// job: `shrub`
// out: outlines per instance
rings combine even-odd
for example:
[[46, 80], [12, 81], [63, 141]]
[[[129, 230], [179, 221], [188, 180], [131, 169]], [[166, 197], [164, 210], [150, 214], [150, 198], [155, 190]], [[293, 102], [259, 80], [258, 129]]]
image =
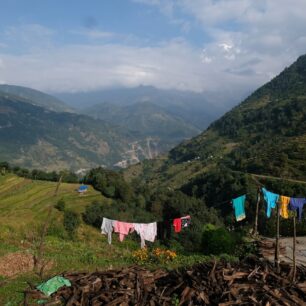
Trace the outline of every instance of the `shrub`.
[[67, 210], [64, 213], [64, 226], [70, 237], [71, 238], [73, 238], [74, 237], [78, 227], [79, 227], [81, 221], [80, 220], [79, 214], [73, 211]]
[[59, 200], [55, 206], [56, 209], [63, 212], [64, 210], [65, 212], [65, 207], [66, 205], [64, 200], [62, 199], [60, 200]]
[[224, 228], [223, 227], [217, 228], [212, 225], [207, 225], [204, 229], [202, 235], [202, 249], [205, 254], [211, 254], [216, 255], [228, 253], [226, 254], [231, 254], [235, 251], [236, 240], [234, 236]]
[[97, 202], [94, 202], [87, 206], [86, 207], [85, 211], [82, 215], [83, 220], [86, 224], [91, 225], [97, 228], [101, 227], [101, 224], [103, 216], [103, 205]]

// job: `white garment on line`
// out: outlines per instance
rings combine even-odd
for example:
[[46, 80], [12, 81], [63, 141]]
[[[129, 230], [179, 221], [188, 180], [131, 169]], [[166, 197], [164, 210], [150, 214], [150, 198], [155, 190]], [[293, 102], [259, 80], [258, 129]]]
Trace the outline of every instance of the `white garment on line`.
[[140, 223], [134, 223], [134, 227], [136, 232], [140, 235], [141, 241], [141, 248], [144, 248], [145, 246], [145, 240], [147, 241], [154, 242], [157, 235], [157, 223], [155, 222], [151, 223], [144, 224]]
[[112, 220], [107, 218], [103, 218], [103, 219], [101, 227], [101, 233], [107, 235], [108, 235], [108, 243], [111, 244], [112, 240], [112, 236], [114, 220]]

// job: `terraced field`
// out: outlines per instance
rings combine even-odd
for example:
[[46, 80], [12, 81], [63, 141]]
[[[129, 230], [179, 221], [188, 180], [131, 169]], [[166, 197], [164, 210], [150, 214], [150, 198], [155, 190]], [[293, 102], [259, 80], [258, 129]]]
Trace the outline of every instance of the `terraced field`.
[[[90, 187], [88, 192], [82, 196], [78, 194], [77, 189], [79, 185], [63, 183], [60, 186], [57, 196], [54, 196], [57, 183], [53, 182], [35, 181], [18, 177], [10, 174], [5, 176], [0, 176], [0, 229], [13, 229], [17, 231], [30, 224], [42, 222], [46, 216], [49, 207], [55, 205], [59, 199], [64, 199], [66, 203], [67, 208], [80, 212], [84, 210], [85, 206], [95, 200], [104, 200], [101, 194]], [[59, 216], [59, 212], [56, 211], [53, 213]]]
[[[42, 226], [46, 220], [50, 205], [54, 206], [59, 199], [64, 199], [67, 208], [80, 213], [84, 211], [85, 207], [94, 200], [105, 203], [109, 201], [91, 187], [85, 195], [79, 195], [77, 191], [79, 184], [61, 183], [57, 196], [54, 196], [57, 184], [56, 182], [34, 181], [8, 174], [0, 177], [0, 305], [19, 305], [22, 300], [22, 290], [28, 286], [27, 281], [38, 284], [43, 281], [30, 268], [23, 272], [18, 270], [24, 270], [24, 266], [32, 267], [29, 261], [36, 252]], [[113, 244], [108, 246], [106, 237], [100, 234], [99, 230], [82, 223], [75, 238], [71, 240], [66, 234], [63, 224], [63, 213], [54, 208], [50, 219], [48, 233], [45, 239], [44, 259], [51, 262], [51, 266], [44, 274], [44, 279], [66, 270], [93, 270], [104, 267], [119, 266], [130, 264], [129, 260], [131, 251], [140, 245], [136, 242], [127, 240], [124, 244], [113, 238]], [[12, 276], [7, 276], [5, 272], [17, 272]]]

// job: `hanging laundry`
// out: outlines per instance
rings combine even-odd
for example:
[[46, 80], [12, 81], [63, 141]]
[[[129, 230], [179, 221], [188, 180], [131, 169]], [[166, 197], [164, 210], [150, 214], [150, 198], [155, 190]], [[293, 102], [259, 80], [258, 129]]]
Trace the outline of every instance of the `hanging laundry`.
[[119, 233], [119, 239], [121, 242], [123, 241], [125, 236], [129, 234], [129, 232], [133, 232], [134, 231], [134, 227], [133, 223], [122, 222], [120, 221], [115, 221], [113, 225], [114, 227], [114, 231], [117, 233]]
[[173, 224], [175, 232], [178, 233], [182, 230], [181, 229], [182, 223], [181, 218], [177, 218], [173, 220]]
[[173, 220], [173, 224], [175, 232], [178, 233], [181, 231], [182, 227], [186, 227], [190, 224], [191, 220], [191, 217], [188, 215], [180, 218], [177, 218]]
[[285, 196], [281, 196], [279, 197], [280, 209], [280, 214], [283, 218], [288, 219], [289, 215], [288, 214], [288, 206], [290, 201], [290, 197]]
[[154, 241], [157, 235], [157, 223], [155, 222], [151, 223], [145, 224], [138, 223], [134, 223], [134, 228], [136, 232], [140, 235], [141, 241], [141, 248], [144, 248], [145, 246], [145, 241], [155, 242]]
[[306, 202], [306, 198], [290, 198], [290, 210], [294, 211], [298, 211], [299, 221], [301, 221], [302, 215], [303, 207]]
[[264, 198], [267, 204], [267, 217], [270, 218], [271, 214], [271, 210], [275, 208], [276, 206], [276, 204], [279, 198], [279, 195], [266, 190], [265, 188], [262, 188], [262, 193], [263, 191]]
[[245, 209], [245, 205], [246, 195], [244, 195], [239, 197], [238, 197], [232, 200], [232, 203], [234, 208], [236, 221], [240, 221], [246, 218]]
[[189, 216], [181, 217], [181, 221], [182, 225], [181, 226], [182, 228], [187, 227], [191, 224], [191, 217], [188, 215]]
[[105, 235], [108, 235], [108, 242], [110, 245], [112, 241], [112, 237], [113, 227], [115, 221], [107, 218], [103, 218], [102, 224], [101, 227], [101, 233]]

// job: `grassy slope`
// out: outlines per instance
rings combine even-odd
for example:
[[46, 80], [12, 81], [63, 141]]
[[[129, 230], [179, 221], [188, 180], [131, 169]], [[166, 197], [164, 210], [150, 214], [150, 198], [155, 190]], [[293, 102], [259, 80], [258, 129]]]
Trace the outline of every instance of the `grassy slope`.
[[[87, 194], [80, 196], [76, 191], [79, 185], [62, 183], [57, 197], [53, 196], [57, 184], [53, 182], [37, 181], [33, 181], [25, 179], [10, 174], [5, 176], [0, 176], [0, 257], [12, 252], [19, 251], [33, 253], [37, 232], [38, 226], [44, 222], [50, 205], [54, 205], [59, 199], [64, 199], [66, 203], [66, 208], [80, 212], [84, 211], [85, 206], [95, 200], [107, 202], [107, 199], [103, 198], [101, 194], [90, 187]], [[108, 267], [112, 265], [119, 266], [127, 264], [126, 259], [126, 254], [130, 254], [130, 249], [136, 249], [136, 243], [128, 241], [124, 244], [119, 244], [114, 237], [114, 244], [109, 247], [106, 241], [106, 237], [102, 236], [98, 230], [82, 224], [78, 233], [78, 239], [74, 241], [59, 238], [57, 235], [48, 235], [46, 241], [46, 257], [54, 262], [52, 270], [47, 272], [47, 277], [65, 270], [80, 270], [84, 269], [93, 270], [99, 267]], [[16, 293], [27, 286], [26, 281], [41, 282], [32, 272], [13, 279], [6, 279], [0, 276], [0, 284], [3, 279], [8, 282], [3, 286], [0, 285], [0, 305], [5, 305], [6, 301], [10, 301], [14, 304], [21, 300], [21, 295]], [[62, 229], [62, 213], [54, 209], [52, 212], [52, 219], [51, 226], [60, 230]]]
[[[14, 175], [7, 175], [5, 176], [0, 176], [0, 228], [13, 228], [15, 231], [34, 222], [41, 221], [46, 217], [47, 210], [50, 205], [56, 204], [59, 199], [64, 199], [67, 207], [80, 212], [84, 209], [85, 206], [95, 200], [101, 200], [102, 198], [101, 194], [90, 187], [87, 194], [80, 196], [76, 191], [79, 185], [62, 183], [56, 197], [53, 196], [57, 184], [53, 182], [38, 181], [34, 181], [18, 177]], [[58, 211], [54, 212], [59, 215]]]
[[[78, 184], [61, 184], [57, 198], [53, 196], [56, 186], [55, 182], [35, 181], [27, 180], [10, 174], [5, 176], [0, 176], [0, 258], [12, 252], [34, 253], [37, 242], [38, 230], [46, 218], [48, 207], [55, 204], [59, 199], [65, 199], [66, 208], [80, 212], [84, 211], [85, 206], [95, 200], [99, 200], [106, 204], [109, 200], [90, 187], [87, 195], [79, 196], [76, 191]], [[44, 273], [44, 280], [64, 271], [94, 271], [98, 269], [117, 268], [133, 264], [131, 253], [140, 247], [140, 240], [128, 236], [123, 243], [119, 242], [118, 235], [113, 234], [112, 245], [108, 245], [106, 236], [100, 234], [100, 231], [82, 223], [78, 231], [77, 238], [73, 241], [59, 237], [64, 233], [62, 222], [63, 214], [53, 208], [51, 222], [50, 231], [45, 241], [45, 255], [44, 259], [52, 261], [52, 268]], [[43, 281], [32, 272], [10, 278], [0, 277], [0, 305], [19, 305], [22, 300], [22, 290], [28, 287], [27, 281], [37, 285]], [[173, 268], [184, 265], [190, 265], [196, 262], [211, 259], [202, 255], [189, 256], [180, 254], [176, 262], [161, 264], [149, 264], [150, 268], [160, 266], [167, 268]]]

